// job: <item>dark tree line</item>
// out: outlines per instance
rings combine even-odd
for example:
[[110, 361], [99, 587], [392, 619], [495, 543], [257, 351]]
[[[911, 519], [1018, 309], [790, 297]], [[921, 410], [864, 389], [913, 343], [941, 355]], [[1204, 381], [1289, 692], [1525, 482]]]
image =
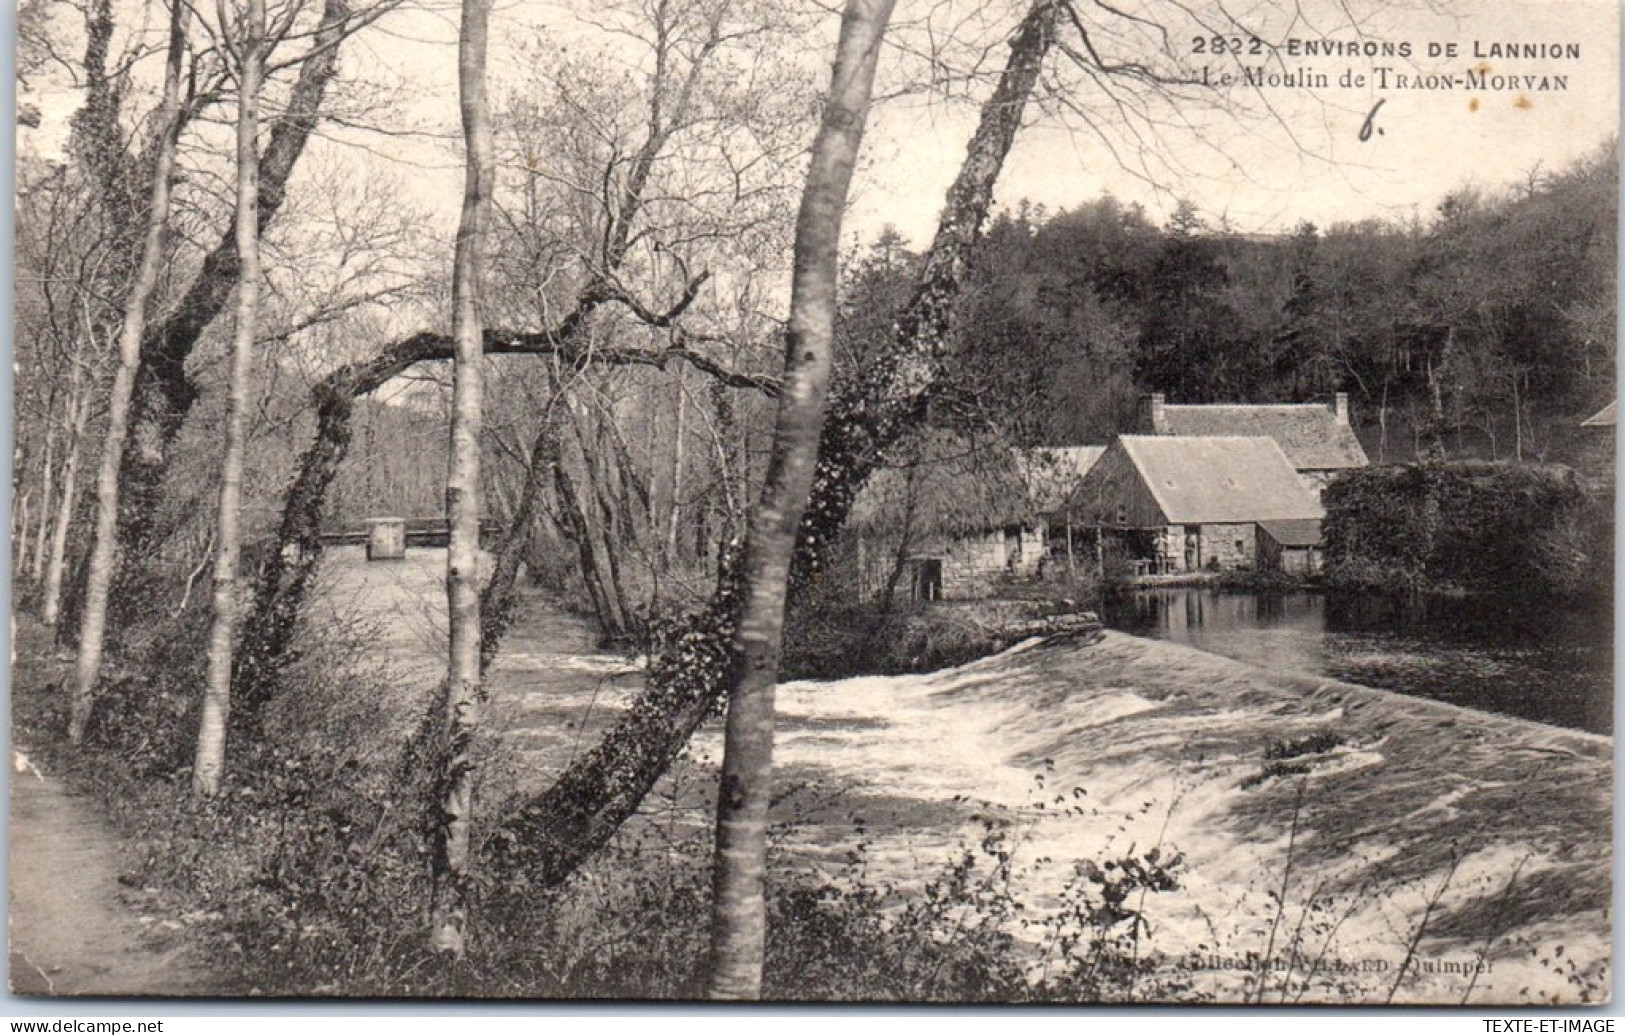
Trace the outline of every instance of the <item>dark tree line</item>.
[[[1187, 204], [1159, 228], [1140, 208], [1109, 197], [1051, 214], [1026, 204], [995, 219], [974, 263], [938, 420], [990, 421], [1016, 442], [1033, 445], [1102, 442], [1131, 425], [1139, 393], [1157, 391], [1187, 403], [1320, 401], [1346, 390], [1373, 459], [1405, 460], [1442, 443], [1447, 455], [1496, 459], [1565, 458], [1575, 437], [1569, 427], [1613, 397], [1613, 276], [1617, 213], [1615, 148], [1611, 143], [1567, 170], [1532, 178], [1493, 196], [1465, 189], [1449, 196], [1428, 220], [1311, 226], [1280, 235], [1241, 234], [1211, 227]], [[855, 263], [843, 326], [846, 349], [860, 357], [879, 339], [872, 314], [895, 298], [916, 262], [893, 236], [876, 243]]]

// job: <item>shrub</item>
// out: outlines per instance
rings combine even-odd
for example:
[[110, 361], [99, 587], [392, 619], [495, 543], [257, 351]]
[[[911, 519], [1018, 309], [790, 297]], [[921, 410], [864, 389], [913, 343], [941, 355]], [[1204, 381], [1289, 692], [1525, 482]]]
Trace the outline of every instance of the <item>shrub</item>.
[[1325, 535], [1328, 578], [1337, 584], [1361, 588], [1402, 586], [1417, 590], [1447, 589], [1566, 596], [1593, 590], [1599, 572], [1611, 570], [1612, 509], [1591, 494], [1576, 473], [1564, 466], [1464, 462], [1371, 468], [1342, 474], [1327, 490]]
[[1162, 1000], [1189, 991], [1188, 975], [1152, 948], [1151, 928], [1142, 911], [1146, 894], [1176, 891], [1184, 858], [1155, 849], [1101, 862], [1079, 861], [1055, 896], [1053, 908], [1031, 909], [1019, 891], [1030, 872], [1017, 863], [1017, 846], [1009, 826], [988, 821], [979, 844], [965, 846], [916, 892], [870, 880], [860, 851], [849, 856], [847, 869], [826, 884], [793, 883], [775, 895], [767, 967], [768, 990], [774, 998], [834, 1001], [987, 1002]]

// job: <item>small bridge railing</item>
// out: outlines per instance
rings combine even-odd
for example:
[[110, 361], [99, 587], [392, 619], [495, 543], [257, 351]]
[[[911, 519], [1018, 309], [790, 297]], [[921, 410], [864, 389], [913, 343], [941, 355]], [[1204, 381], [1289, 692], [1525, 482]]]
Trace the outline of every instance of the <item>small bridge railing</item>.
[[[449, 521], [442, 517], [404, 519], [405, 531], [405, 544], [408, 548], [418, 547], [445, 548], [449, 541]], [[319, 535], [324, 546], [351, 545], [364, 545], [368, 543], [372, 528], [364, 523], [323, 530]], [[503, 526], [493, 519], [483, 519], [480, 523], [480, 540], [482, 547], [494, 543], [503, 532]]]

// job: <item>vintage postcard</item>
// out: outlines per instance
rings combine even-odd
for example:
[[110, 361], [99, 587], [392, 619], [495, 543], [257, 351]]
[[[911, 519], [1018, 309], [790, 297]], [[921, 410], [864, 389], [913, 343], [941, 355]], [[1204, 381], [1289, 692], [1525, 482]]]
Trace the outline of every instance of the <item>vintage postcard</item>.
[[597, 0], [493, 5], [492, 0], [22, 0], [17, 13], [11, 524], [10, 986], [14, 1011], [59, 1011], [62, 996], [998, 1003], [1580, 1007], [1612, 998], [1619, 8], [1608, 0], [1108, 3], [1103, 0]]

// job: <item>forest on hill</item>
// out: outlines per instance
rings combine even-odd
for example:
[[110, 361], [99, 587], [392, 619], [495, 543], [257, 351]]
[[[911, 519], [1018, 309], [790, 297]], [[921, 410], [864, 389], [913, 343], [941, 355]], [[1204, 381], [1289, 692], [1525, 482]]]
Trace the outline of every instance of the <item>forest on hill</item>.
[[[1131, 426], [1139, 394], [1156, 391], [1182, 403], [1327, 401], [1335, 391], [1350, 392], [1357, 429], [1374, 463], [1410, 461], [1436, 440], [1451, 459], [1569, 460], [1581, 445], [1578, 423], [1613, 398], [1618, 147], [1611, 142], [1568, 169], [1532, 171], [1519, 183], [1459, 188], [1425, 216], [1318, 227], [1304, 222], [1289, 234], [1247, 234], [1185, 203], [1160, 227], [1138, 207], [1107, 196], [1053, 213], [1025, 204], [994, 218], [978, 256], [958, 333], [951, 419], [986, 422], [1022, 446], [1102, 443]], [[846, 304], [845, 343], [856, 357], [884, 327], [885, 312], [905, 290], [915, 257], [891, 234], [855, 257]]]

